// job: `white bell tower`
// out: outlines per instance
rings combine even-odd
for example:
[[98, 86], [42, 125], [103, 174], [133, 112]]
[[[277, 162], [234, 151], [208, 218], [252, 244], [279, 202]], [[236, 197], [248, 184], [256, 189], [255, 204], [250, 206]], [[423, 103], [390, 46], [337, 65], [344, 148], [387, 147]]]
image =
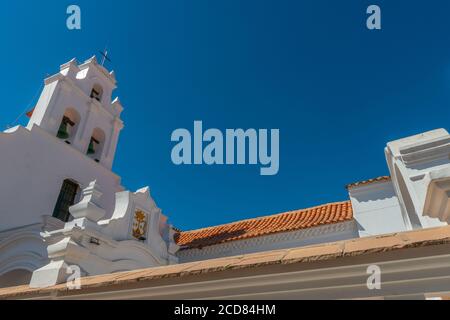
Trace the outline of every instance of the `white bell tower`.
[[124, 126], [120, 117], [123, 108], [118, 98], [112, 99], [112, 93], [116, 86], [116, 80], [113, 72], [108, 72], [94, 57], [79, 65], [75, 59], [62, 65], [58, 73], [46, 79], [43, 91], [35, 108], [29, 113], [30, 119], [27, 127], [17, 126], [0, 133], [0, 247], [0, 285], [29, 283], [34, 287], [52, 285], [66, 281], [70, 266], [79, 266], [82, 275], [94, 275], [178, 263], [175, 254], [178, 249], [174, 239], [175, 232], [151, 196], [148, 187], [134, 192], [127, 191], [121, 184], [121, 178], [111, 170], [120, 132]]
[[[60, 66], [59, 72], [45, 79], [42, 93], [34, 109], [28, 113], [30, 120], [26, 127], [18, 126], [10, 129], [0, 134], [0, 144], [3, 148], [0, 160], [0, 174], [3, 178], [0, 182], [2, 208], [0, 214], [4, 218], [0, 226], [0, 231], [35, 223], [41, 222], [43, 217], [53, 217], [65, 222], [71, 219], [68, 207], [80, 200], [81, 194], [91, 181], [96, 180], [98, 188], [105, 194], [100, 201], [102, 207], [111, 215], [115, 205], [115, 193], [123, 190], [120, 177], [111, 171], [120, 133], [123, 128], [123, 123], [120, 117], [123, 108], [118, 98], [112, 99], [112, 94], [116, 86], [115, 72], [109, 72], [93, 57], [80, 64], [74, 59]], [[22, 200], [17, 202], [17, 194], [23, 195]]]
[[107, 168], [111, 169], [120, 132], [123, 126], [120, 116], [123, 109], [118, 98], [112, 100], [112, 93], [116, 86], [115, 72], [108, 72], [103, 66], [99, 65], [95, 57], [93, 57], [79, 66], [74, 59], [60, 66], [60, 72], [46, 79], [44, 89], [36, 106], [27, 127], [31, 129], [35, 124], [52, 135], [56, 136], [80, 152], [86, 155]]

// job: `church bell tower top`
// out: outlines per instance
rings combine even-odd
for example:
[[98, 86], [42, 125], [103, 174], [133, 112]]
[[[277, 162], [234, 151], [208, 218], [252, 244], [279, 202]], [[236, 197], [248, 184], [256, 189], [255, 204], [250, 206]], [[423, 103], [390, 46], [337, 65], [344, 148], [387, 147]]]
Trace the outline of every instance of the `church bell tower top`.
[[[87, 77], [97, 77], [103, 79], [110, 86], [115, 90], [117, 83], [114, 71], [109, 71], [103, 66], [98, 63], [96, 56], [93, 56], [82, 64], [78, 64], [78, 61], [74, 58], [60, 66], [60, 73], [66, 76], [75, 75], [77, 79], [83, 79]], [[52, 79], [53, 77], [47, 78]]]
[[30, 120], [27, 126], [30, 130], [35, 124], [66, 144], [109, 169], [111, 168], [114, 157], [119, 134], [123, 127], [123, 123], [120, 117], [123, 110], [123, 106], [118, 98], [113, 97], [113, 92], [116, 88], [116, 80], [114, 71], [109, 72], [106, 68], [98, 63], [96, 57], [94, 56], [82, 63], [78, 63], [76, 59], [72, 59], [60, 66], [59, 72], [45, 79], [45, 86], [37, 104], [30, 116]]
[[81, 71], [82, 71], [91, 67], [94, 68], [100, 72], [105, 78], [109, 80], [114, 87], [116, 86], [116, 82], [115, 73], [114, 71], [109, 72], [105, 67], [99, 64], [95, 55], [94, 56], [87, 60], [82, 64], [79, 66], [80, 70]]

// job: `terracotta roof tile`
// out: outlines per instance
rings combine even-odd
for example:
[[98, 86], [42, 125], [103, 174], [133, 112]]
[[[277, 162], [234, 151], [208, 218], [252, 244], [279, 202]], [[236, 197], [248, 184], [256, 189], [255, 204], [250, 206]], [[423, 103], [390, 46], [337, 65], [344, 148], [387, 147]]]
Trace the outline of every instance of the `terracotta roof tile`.
[[292, 231], [341, 222], [348, 221], [353, 218], [353, 211], [350, 201], [342, 202], [328, 204], [306, 209], [298, 210], [259, 218], [244, 220], [227, 224], [196, 230], [177, 233], [175, 237], [177, 244], [185, 248], [199, 248], [232, 241], [240, 240], [282, 232]]
[[390, 176], [381, 176], [376, 178], [375, 178], [357, 182], [346, 185], [346, 189], [349, 189], [354, 187], [366, 185], [377, 182], [384, 182], [392, 180]]

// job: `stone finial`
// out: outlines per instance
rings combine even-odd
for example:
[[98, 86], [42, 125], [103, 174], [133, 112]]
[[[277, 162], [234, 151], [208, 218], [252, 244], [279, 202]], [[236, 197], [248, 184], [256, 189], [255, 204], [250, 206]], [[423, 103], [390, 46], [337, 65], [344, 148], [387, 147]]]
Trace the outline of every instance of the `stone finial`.
[[146, 198], [150, 197], [150, 189], [147, 185], [147, 187], [144, 187], [136, 191], [135, 194], [141, 194], [145, 196]]
[[92, 57], [85, 61], [85, 63], [91, 63], [98, 64], [98, 63], [97, 59], [95, 55], [92, 56]]
[[98, 188], [98, 186], [96, 180], [93, 181], [88, 184], [88, 187], [83, 190], [83, 197], [84, 195], [83, 201], [85, 198], [89, 198], [89, 201], [96, 202], [99, 200], [102, 195], [102, 193]]
[[117, 96], [112, 102], [111, 104], [113, 109], [118, 116], [120, 115], [123, 110], [123, 107], [119, 98]]
[[109, 73], [111, 77], [115, 80], [116, 80], [116, 74], [114, 70], [113, 70]]
[[60, 68], [60, 73], [65, 76], [67, 76], [73, 79], [75, 78], [77, 73], [80, 71], [77, 60], [74, 58], [68, 62], [61, 65]]
[[68, 68], [76, 68], [78, 67], [78, 63], [76, 59], [77, 58], [74, 58], [69, 61], [65, 63], [60, 66], [60, 71], [61, 71]]
[[97, 184], [95, 180], [90, 183], [88, 187], [83, 190], [83, 199], [77, 204], [69, 208], [70, 212], [75, 219], [86, 218], [92, 221], [97, 222], [105, 216], [105, 210], [98, 205], [98, 201], [102, 194], [99, 190]]

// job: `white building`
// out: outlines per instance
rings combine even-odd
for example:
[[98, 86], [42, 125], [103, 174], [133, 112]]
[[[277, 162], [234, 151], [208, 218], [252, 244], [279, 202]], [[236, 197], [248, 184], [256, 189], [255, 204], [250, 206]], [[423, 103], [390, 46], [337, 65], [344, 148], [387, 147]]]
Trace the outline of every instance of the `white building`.
[[[186, 232], [175, 230], [162, 213], [146, 188], [131, 192], [121, 187], [121, 178], [111, 171], [120, 132], [124, 126], [121, 119], [122, 106], [118, 98], [111, 99], [116, 83], [114, 74], [98, 64], [94, 57], [79, 65], [74, 59], [60, 67], [60, 72], [46, 79], [43, 91], [26, 127], [18, 126], [0, 134], [0, 288], [0, 298], [13, 298], [17, 296], [46, 298], [61, 293], [61, 297], [158, 298], [224, 298], [283, 297], [284, 288], [275, 290], [275, 284], [294, 284], [292, 272], [303, 272], [304, 280], [315, 274], [325, 276], [343, 263], [355, 272], [352, 281], [359, 281], [365, 274], [356, 266], [365, 266], [368, 262], [355, 263], [344, 259], [328, 262], [328, 269], [319, 264], [316, 271], [310, 268], [317, 262], [342, 257], [368, 255], [400, 250], [395, 256], [376, 256], [377, 264], [400, 265], [404, 268], [414, 268], [414, 264], [406, 264], [402, 256], [425, 263], [423, 252], [411, 251], [412, 245], [433, 246], [427, 253], [442, 262], [439, 245], [446, 246], [450, 237], [450, 227], [446, 227], [450, 217], [450, 136], [446, 130], [440, 129], [387, 143], [385, 154], [391, 177], [382, 177], [347, 185], [350, 200], [336, 203]], [[413, 292], [403, 289], [405, 294], [424, 297], [432, 292], [450, 292], [450, 270], [438, 285], [420, 286]], [[81, 291], [60, 293], [75, 265], [80, 269], [84, 282]], [[321, 297], [318, 283], [311, 282], [309, 293], [303, 292], [305, 284], [297, 284], [296, 294], [289, 296], [300, 298]], [[183, 288], [172, 279], [172, 283], [160, 284], [162, 275], [178, 278], [186, 274], [193, 279]], [[129, 279], [139, 282], [143, 274], [148, 275], [142, 283], [142, 295], [133, 295]], [[366, 292], [365, 280], [361, 280], [362, 289], [342, 296], [352, 298], [375, 296]], [[346, 292], [342, 286], [336, 286], [336, 294], [329, 293], [328, 297], [335, 299]], [[96, 296], [90, 290], [89, 283], [105, 289]], [[194, 277], [204, 273], [213, 282], [205, 287], [206, 280]], [[252, 278], [264, 266], [271, 267], [262, 272], [260, 281]], [[262, 278], [273, 284], [264, 289], [260, 289]], [[106, 278], [118, 285], [113, 288], [106, 285]], [[218, 277], [226, 287], [221, 287], [214, 277]], [[319, 285], [331, 285], [335, 280], [330, 280]], [[350, 246], [365, 248], [362, 253]], [[389, 297], [388, 291], [378, 296]], [[294, 270], [301, 261], [300, 271]], [[417, 281], [424, 284], [421, 274]], [[17, 288], [5, 288], [16, 285], [24, 285]], [[177, 285], [178, 291], [169, 290]], [[403, 238], [402, 246], [396, 242]], [[394, 284], [391, 290], [399, 291]]]

